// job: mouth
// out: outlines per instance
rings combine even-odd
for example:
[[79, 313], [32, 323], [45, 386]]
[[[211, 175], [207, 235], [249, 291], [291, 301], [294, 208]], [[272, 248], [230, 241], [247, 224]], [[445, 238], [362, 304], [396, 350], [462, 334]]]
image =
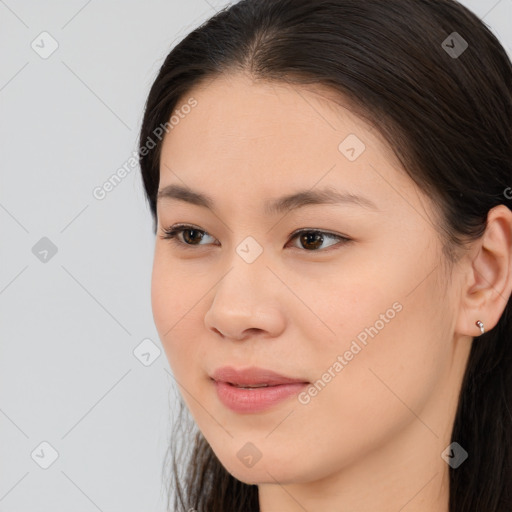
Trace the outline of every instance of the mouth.
[[298, 393], [311, 383], [306, 380], [288, 377], [269, 370], [253, 367], [241, 370], [230, 367], [223, 367], [215, 371], [209, 378], [214, 382], [218, 397], [222, 404], [237, 413], [254, 413], [263, 411], [285, 400]]

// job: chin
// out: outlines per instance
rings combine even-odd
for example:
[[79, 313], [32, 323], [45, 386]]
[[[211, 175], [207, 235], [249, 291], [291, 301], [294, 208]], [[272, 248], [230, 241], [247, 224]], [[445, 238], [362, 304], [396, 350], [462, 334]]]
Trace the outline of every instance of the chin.
[[229, 460], [219, 458], [224, 468], [234, 477], [245, 484], [254, 485], [269, 483], [274, 485], [276, 481], [282, 484], [286, 484], [298, 482], [301, 480], [300, 476], [304, 468], [298, 468], [297, 461], [292, 461], [284, 462], [284, 458], [280, 456], [275, 457], [271, 456], [266, 458], [263, 454], [260, 459], [251, 467], [244, 467], [244, 463], [236, 456], [235, 458], [229, 457]]

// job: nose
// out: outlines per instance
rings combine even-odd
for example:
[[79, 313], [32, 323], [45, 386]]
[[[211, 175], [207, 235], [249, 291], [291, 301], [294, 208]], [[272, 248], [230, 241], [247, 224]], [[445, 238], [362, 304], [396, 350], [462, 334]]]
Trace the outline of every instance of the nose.
[[266, 266], [262, 260], [249, 264], [244, 261], [239, 261], [234, 263], [232, 267], [216, 286], [213, 299], [204, 319], [206, 328], [223, 338], [241, 341], [257, 336], [267, 338], [279, 336], [285, 328], [286, 321], [283, 307], [285, 298], [283, 294], [285, 288], [282, 284]]

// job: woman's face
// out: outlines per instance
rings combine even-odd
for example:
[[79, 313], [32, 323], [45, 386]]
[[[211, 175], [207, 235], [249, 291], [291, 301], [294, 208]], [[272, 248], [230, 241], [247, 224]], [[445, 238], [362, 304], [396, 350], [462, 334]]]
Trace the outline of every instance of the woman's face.
[[[400, 167], [392, 152], [360, 118], [309, 89], [280, 84], [255, 84], [243, 75], [230, 75], [195, 89], [176, 109], [193, 97], [196, 102], [166, 136], [162, 145], [158, 207], [158, 223], [152, 283], [152, 302], [155, 322], [175, 378], [197, 424], [223, 465], [237, 478], [248, 483], [292, 483], [317, 481], [361, 464], [377, 467], [394, 454], [397, 464], [413, 466], [415, 456], [439, 460], [442, 449], [448, 444], [452, 415], [465, 362], [458, 351], [470, 351], [452, 343], [456, 302], [457, 276], [447, 283], [438, 236], [434, 230], [432, 205]], [[261, 389], [241, 389], [211, 379], [222, 368], [269, 370], [300, 382]], [[277, 384], [264, 373], [252, 373], [252, 382], [226, 373], [218, 379], [241, 384]], [[193, 226], [166, 240], [164, 230], [180, 223]], [[190, 194], [179, 197], [170, 187], [190, 188]], [[271, 209], [282, 199], [300, 192], [305, 194]], [[345, 196], [345, 200], [327, 199], [327, 190]], [[198, 203], [196, 194], [209, 197], [210, 207]], [[306, 229], [306, 233], [292, 236], [298, 229]]]

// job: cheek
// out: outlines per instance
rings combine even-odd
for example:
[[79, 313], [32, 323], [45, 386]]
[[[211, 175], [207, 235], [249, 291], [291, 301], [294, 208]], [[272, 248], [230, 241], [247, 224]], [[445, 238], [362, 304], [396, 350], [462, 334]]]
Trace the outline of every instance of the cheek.
[[[325, 318], [336, 334], [324, 339], [317, 337], [309, 356], [309, 367], [316, 370], [315, 390], [307, 407], [315, 408], [318, 414], [311, 416], [320, 418], [325, 410], [334, 422], [356, 439], [363, 431], [372, 432], [380, 422], [377, 431], [392, 430], [403, 422], [414, 419], [412, 411], [420, 411], [449, 371], [450, 351], [449, 334], [451, 324], [450, 307], [441, 296], [435, 278], [425, 280], [411, 293], [412, 283], [418, 282], [409, 262], [409, 269], [404, 265], [401, 272], [346, 279], [342, 283], [331, 283], [327, 294], [318, 305], [323, 307]], [[319, 427], [326, 418], [319, 420]], [[372, 417], [378, 418], [377, 425]]]
[[172, 291], [176, 289], [175, 276], [164, 262], [164, 259], [157, 243], [153, 264], [151, 283], [151, 302], [154, 321], [162, 342], [165, 343], [165, 334], [173, 325], [172, 318], [176, 309], [176, 294]]
[[195, 271], [190, 269], [190, 263], [185, 263], [187, 268], [176, 259], [172, 260], [166, 253], [166, 248], [156, 245], [153, 266], [151, 284], [151, 300], [154, 322], [171, 368], [178, 379], [180, 374], [193, 375], [194, 364], [197, 365], [198, 359], [199, 344], [193, 341], [204, 338], [204, 313], [204, 301], [209, 300], [205, 295], [212, 285], [214, 276]]
[[[438, 313], [434, 312], [436, 301], [435, 290], [423, 288], [416, 296], [405, 297], [397, 293], [401, 310], [389, 315], [393, 295], [379, 304], [372, 303], [371, 315], [366, 316], [364, 323], [351, 324], [351, 341], [344, 341], [340, 347], [351, 359], [340, 373], [340, 377], [331, 390], [331, 402], [337, 404], [338, 413], [342, 415], [344, 409], [354, 413], [346, 417], [354, 434], [361, 428], [373, 430], [371, 417], [376, 419], [380, 431], [391, 431], [405, 422], [414, 421], [415, 417], [411, 411], [420, 414], [430, 397], [435, 394], [437, 386], [444, 381], [449, 369], [449, 345], [448, 333], [450, 321], [447, 314], [444, 321], [440, 305]], [[388, 318], [388, 322], [379, 319], [381, 314]], [[435, 326], [432, 321], [431, 312], [436, 316]], [[359, 342], [362, 333], [366, 343]]]
[[174, 325], [179, 326], [178, 322], [187, 321], [186, 315], [205, 292], [200, 290], [205, 287], [207, 283], [201, 288], [200, 278], [189, 269], [185, 269], [180, 261], [170, 256], [164, 243], [157, 243], [153, 263], [151, 286], [151, 302], [155, 323], [160, 333], [165, 335], [171, 328], [174, 332]]
[[183, 323], [186, 323], [186, 314], [189, 301], [187, 296], [193, 293], [193, 282], [188, 286], [183, 286], [182, 278], [176, 270], [175, 266], [171, 264], [165, 256], [165, 252], [156, 245], [151, 284], [151, 300], [154, 322], [170, 363], [171, 357], [174, 352], [173, 342]]

